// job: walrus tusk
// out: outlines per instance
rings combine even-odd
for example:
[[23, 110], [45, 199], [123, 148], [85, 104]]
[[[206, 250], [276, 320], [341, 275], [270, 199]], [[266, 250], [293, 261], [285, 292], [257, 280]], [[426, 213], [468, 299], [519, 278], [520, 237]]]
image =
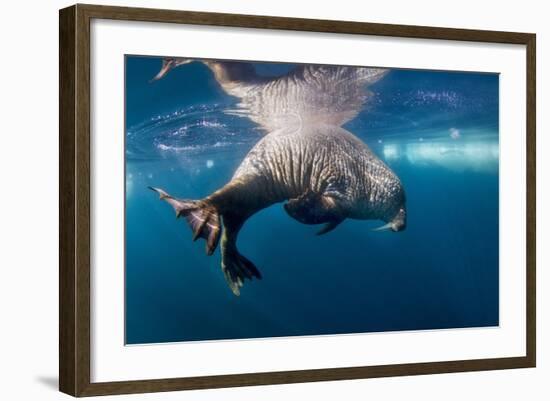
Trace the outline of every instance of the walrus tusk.
[[392, 224], [394, 223], [390, 222], [380, 227], [371, 230], [374, 231], [386, 231], [391, 230], [393, 229]]

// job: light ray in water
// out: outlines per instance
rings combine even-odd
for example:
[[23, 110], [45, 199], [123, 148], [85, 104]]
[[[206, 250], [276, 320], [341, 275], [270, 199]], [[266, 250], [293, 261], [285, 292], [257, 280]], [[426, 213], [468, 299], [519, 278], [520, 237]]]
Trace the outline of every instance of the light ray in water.
[[389, 163], [402, 162], [407, 162], [413, 165], [436, 167], [440, 167], [456, 171], [497, 172], [499, 165], [499, 144], [497, 140], [477, 139], [471, 139], [458, 141], [450, 139], [416, 142], [385, 144], [382, 148], [382, 156], [385, 161]]

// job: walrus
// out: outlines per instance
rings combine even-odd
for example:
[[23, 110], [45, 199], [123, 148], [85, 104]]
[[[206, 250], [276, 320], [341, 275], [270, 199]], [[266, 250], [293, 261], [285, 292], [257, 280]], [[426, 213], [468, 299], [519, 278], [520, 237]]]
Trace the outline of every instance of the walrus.
[[[301, 113], [297, 119], [289, 118], [285, 124], [279, 116], [271, 125], [269, 114], [265, 113], [257, 118], [271, 129], [248, 153], [228, 183], [210, 195], [200, 200], [179, 199], [160, 188], [149, 187], [174, 208], [177, 218], [184, 217], [192, 230], [194, 241], [202, 237], [206, 242], [206, 254], [212, 255], [220, 242], [221, 254], [221, 268], [231, 291], [238, 296], [245, 280], [262, 277], [258, 268], [237, 249], [238, 234], [246, 221], [257, 212], [274, 204], [284, 202], [284, 208], [288, 215], [301, 223], [311, 225], [324, 224], [317, 234], [322, 235], [333, 230], [346, 219], [371, 220], [383, 220], [386, 224], [376, 230], [403, 231], [406, 227], [406, 205], [405, 192], [397, 175], [360, 140], [354, 135], [338, 125], [352, 114], [357, 106], [347, 107], [338, 106], [338, 113], [333, 112], [334, 118], [315, 119], [306, 114], [318, 115], [317, 106], [311, 104], [311, 112]], [[277, 82], [274, 78], [268, 85], [272, 91]], [[267, 89], [257, 89], [258, 81], [254, 76], [255, 91]], [[306, 90], [312, 93], [317, 89], [310, 87]], [[233, 84], [244, 87], [250, 83]], [[331, 110], [325, 110], [325, 114], [331, 116]], [[369, 72], [369, 77], [377, 74]]]

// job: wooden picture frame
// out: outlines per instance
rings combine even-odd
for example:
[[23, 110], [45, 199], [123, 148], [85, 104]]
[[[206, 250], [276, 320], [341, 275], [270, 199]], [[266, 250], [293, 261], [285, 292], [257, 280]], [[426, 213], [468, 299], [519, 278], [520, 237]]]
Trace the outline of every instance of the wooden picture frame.
[[[536, 119], [535, 98], [536, 38], [535, 34], [336, 21], [131, 8], [88, 5], [77, 5], [60, 10], [59, 18], [60, 36], [60, 102], [59, 106], [60, 138], [60, 178], [59, 222], [60, 226], [59, 359], [59, 391], [75, 396], [87, 396], [243, 386], [412, 375], [534, 367], [536, 359], [535, 270], [535, 157], [535, 123]], [[90, 379], [91, 354], [90, 349], [90, 209], [90, 20], [101, 19], [191, 24], [217, 26], [367, 35], [526, 45], [527, 94], [527, 117], [526, 121], [527, 143], [526, 243], [527, 257], [525, 263], [526, 285], [526, 356], [514, 357], [390, 365], [256, 373], [92, 383]]]

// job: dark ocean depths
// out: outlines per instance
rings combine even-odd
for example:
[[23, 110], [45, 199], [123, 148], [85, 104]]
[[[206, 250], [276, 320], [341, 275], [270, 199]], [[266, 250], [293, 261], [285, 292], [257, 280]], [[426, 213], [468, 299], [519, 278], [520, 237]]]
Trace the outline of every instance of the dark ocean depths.
[[[158, 82], [149, 82], [162, 66], [160, 58], [126, 57], [126, 344], [133, 344], [268, 337], [495, 326], [499, 324], [499, 199], [498, 74], [395, 70], [370, 88], [374, 96], [356, 119], [345, 125], [395, 171], [406, 189], [408, 214], [407, 230], [398, 233], [370, 231], [383, 222], [347, 220], [327, 236], [314, 236], [319, 227], [302, 225], [288, 216], [279, 203], [249, 218], [239, 237], [239, 250], [259, 267], [264, 280], [246, 281], [239, 298], [231, 293], [221, 272], [219, 249], [209, 258], [204, 251], [204, 241], [191, 242], [191, 230], [148, 186], [160, 187], [180, 198], [201, 199], [228, 182], [245, 155], [263, 134], [250, 120], [222, 113], [237, 101], [223, 92], [207, 67], [197, 62], [177, 68]], [[260, 74], [275, 75], [288, 71], [292, 66], [259, 63], [254, 65]]]

